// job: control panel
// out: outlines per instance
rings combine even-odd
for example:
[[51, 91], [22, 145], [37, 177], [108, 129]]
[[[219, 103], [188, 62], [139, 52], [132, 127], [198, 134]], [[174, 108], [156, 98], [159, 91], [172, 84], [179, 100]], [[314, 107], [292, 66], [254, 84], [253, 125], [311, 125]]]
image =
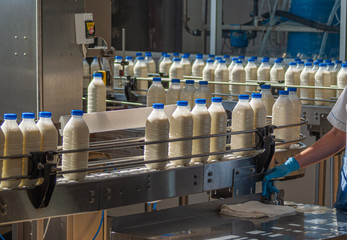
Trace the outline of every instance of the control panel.
[[75, 13], [75, 18], [76, 38], [76, 43], [79, 44], [90, 44], [94, 43], [95, 33], [95, 23], [93, 20], [93, 14], [91, 13], [77, 13], [76, 15]]

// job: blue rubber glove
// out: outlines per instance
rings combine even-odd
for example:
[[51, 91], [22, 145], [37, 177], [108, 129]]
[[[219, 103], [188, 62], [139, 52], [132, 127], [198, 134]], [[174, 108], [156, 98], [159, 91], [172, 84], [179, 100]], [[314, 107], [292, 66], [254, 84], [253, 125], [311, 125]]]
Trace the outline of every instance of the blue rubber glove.
[[264, 179], [265, 181], [279, 178], [284, 177], [290, 174], [294, 171], [296, 171], [300, 169], [300, 166], [296, 159], [292, 157], [290, 157], [285, 163], [281, 165], [266, 171]]
[[272, 180], [267, 180], [269, 181], [263, 181], [262, 184], [262, 196], [263, 196], [267, 199], [271, 198], [270, 197], [270, 195], [273, 191], [274, 192], [278, 193], [279, 191], [274, 185]]

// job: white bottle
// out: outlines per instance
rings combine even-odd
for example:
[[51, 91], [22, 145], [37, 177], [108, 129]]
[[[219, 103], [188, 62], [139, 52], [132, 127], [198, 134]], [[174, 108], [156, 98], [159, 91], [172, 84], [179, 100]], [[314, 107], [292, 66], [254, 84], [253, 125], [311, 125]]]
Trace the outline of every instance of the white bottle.
[[[41, 146], [40, 150], [43, 151], [57, 151], [58, 143], [58, 132], [54, 124], [51, 119], [53, 113], [49, 112], [40, 112], [39, 115], [39, 119], [36, 125], [37, 125], [38, 128], [41, 134], [40, 146]], [[57, 158], [55, 157], [53, 161], [53, 162], [57, 162]]]
[[87, 94], [87, 90], [90, 80], [90, 68], [89, 64], [85, 58], [83, 61], [83, 94], [85, 95]]
[[[22, 114], [22, 120], [20, 124], [19, 125], [20, 130], [22, 131], [23, 137], [23, 154], [28, 154], [32, 152], [39, 152], [41, 148], [41, 135], [39, 130], [35, 123], [34, 118], [35, 120], [35, 113], [26, 112]], [[21, 182], [20, 187], [32, 187], [36, 185], [37, 179], [23, 179]], [[28, 175], [28, 169], [29, 159], [27, 158], [23, 158], [22, 163], [22, 175]]]
[[[330, 83], [332, 87], [336, 87], [337, 85], [337, 71], [335, 71], [334, 66], [335, 68], [335, 64], [330, 62], [331, 63], [327, 63], [327, 71], [329, 72], [330, 78], [331, 83], [330, 81]], [[331, 91], [332, 93], [331, 92], [331, 97], [336, 97], [336, 91]]]
[[191, 76], [192, 74], [192, 66], [190, 62], [187, 54], [184, 54], [181, 59], [180, 64], [182, 65], [183, 69], [183, 75], [186, 76]]
[[[0, 156], [4, 156], [5, 140], [5, 136], [2, 129], [0, 127]], [[3, 166], [3, 161], [0, 161], [0, 176], [2, 176]]]
[[194, 85], [194, 80], [186, 80], [186, 83], [184, 88], [181, 93], [180, 98], [180, 100], [187, 101], [190, 109], [193, 109], [194, 105], [194, 97], [196, 89]]
[[238, 60], [242, 61], [242, 65], [244, 66], [245, 58], [245, 56], [238, 56]]
[[94, 78], [93, 77], [94, 72], [96, 72], [100, 70], [101, 70], [98, 60], [98, 58], [96, 57], [94, 57], [90, 67], [90, 79]]
[[[211, 82], [215, 80], [214, 78], [214, 74], [215, 68], [213, 64], [213, 60], [212, 59], [208, 59], [205, 66], [203, 70], [203, 76], [202, 74], [203, 81], [207, 81]], [[211, 88], [210, 86], [211, 92], [215, 92], [215, 84], [211, 84]]]
[[[136, 63], [134, 67], [134, 77], [147, 78], [148, 76], [148, 68], [146, 63], [145, 62], [143, 57], [138, 57], [138, 61]], [[148, 88], [148, 82], [144, 80], [137, 80], [137, 89], [140, 90], [147, 90]], [[146, 92], [144, 91], [140, 91], [139, 94], [145, 96], [146, 94]]]
[[[72, 110], [70, 119], [67, 123], [63, 131], [63, 150], [72, 150], [89, 148], [89, 131], [88, 127], [83, 118], [83, 110]], [[88, 168], [88, 161], [89, 155], [87, 150], [86, 152], [66, 153], [62, 155], [62, 171], [67, 171], [72, 170], [83, 169]], [[77, 173], [71, 173], [63, 175], [65, 179], [79, 181], [84, 179], [87, 173], [88, 172], [79, 172]]]
[[[296, 94], [297, 90], [296, 88], [290, 88], [290, 87], [288, 88], [289, 94], [289, 98], [292, 104], [294, 112], [293, 113], [293, 124], [297, 124], [301, 122], [301, 104], [300, 100]], [[292, 128], [292, 140], [296, 140], [300, 138], [300, 126]]]
[[231, 55], [224, 55], [223, 58], [225, 61], [228, 68], [231, 63], [230, 56]]
[[205, 64], [203, 60], [203, 56], [201, 55], [197, 55], [195, 60], [192, 66], [192, 76], [197, 77], [202, 77], [202, 75]]
[[121, 65], [122, 61], [122, 56], [116, 56], [115, 59], [113, 67], [114, 74], [113, 85], [113, 89], [117, 89], [122, 88], [122, 79], [120, 79], [121, 75], [121, 73], [123, 70], [123, 66]]
[[238, 61], [238, 58], [232, 58], [232, 61], [228, 67], [229, 75], [230, 78], [231, 76], [232, 70], [235, 65], [236, 65], [236, 61]]
[[206, 107], [209, 108], [211, 104], [211, 101], [212, 95], [207, 81], [199, 81], [199, 86], [194, 95], [194, 99], [205, 99], [206, 101]]
[[124, 66], [124, 76], [128, 76], [133, 77], [134, 75], [134, 64], [132, 60], [132, 57], [130, 56], [126, 56], [126, 61], [128, 64]]
[[159, 68], [160, 64], [164, 58], [164, 56], [168, 53], [166, 52], [161, 52], [161, 56], [159, 60], [158, 61], [158, 70], [159, 72]]
[[135, 56], [136, 56], [135, 58], [134, 65], [136, 65], [137, 61], [138, 63], [139, 57], [143, 57], [143, 54], [141, 52], [137, 52]]
[[[232, 112], [232, 125], [231, 127], [233, 132], [240, 131], [250, 130], [254, 129], [254, 113], [252, 108], [249, 102], [249, 95], [241, 94], [239, 96], [239, 100]], [[247, 134], [239, 134], [231, 136], [231, 149], [236, 150], [234, 149], [238, 149], [249, 148], [254, 147], [254, 133], [249, 133]], [[243, 156], [248, 155], [252, 152], [248, 151], [244, 151], [240, 152], [232, 153], [237, 156]]]
[[285, 85], [300, 85], [300, 75], [298, 70], [297, 69], [297, 64], [294, 62], [290, 62], [289, 64], [289, 68], [287, 70], [285, 74]]
[[317, 61], [315, 61], [312, 69], [315, 73], [318, 71], [319, 67], [319, 62]]
[[175, 52], [171, 55], [173, 55], [173, 58], [180, 58], [180, 53], [176, 52]]
[[[4, 150], [4, 156], [19, 155], [23, 154], [23, 135], [16, 122], [17, 116], [16, 114], [9, 113], [4, 115], [4, 122], [1, 126], [5, 139]], [[22, 175], [22, 158], [11, 159], [3, 160], [2, 173], [2, 178], [4, 178]], [[7, 181], [1, 181], [0, 186], [2, 188], [15, 188], [19, 186], [21, 180], [9, 180]]]
[[171, 66], [169, 70], [169, 77], [172, 79], [178, 79], [183, 80], [184, 78], [184, 72], [183, 67], [180, 63], [180, 59], [178, 58], [174, 58], [173, 60], [173, 64]]
[[[187, 101], [177, 101], [177, 107], [170, 118], [170, 133], [169, 135], [170, 139], [184, 138], [188, 138], [193, 136], [193, 117], [189, 109]], [[169, 158], [176, 157], [184, 156], [188, 156], [192, 154], [192, 140], [185, 140], [187, 141], [169, 142]], [[171, 161], [172, 164], [175, 165], [185, 166], [189, 164], [192, 159], [188, 158], [184, 159]]]
[[166, 105], [175, 104], [180, 100], [180, 96], [182, 91], [182, 87], [180, 83], [180, 79], [172, 79], [171, 81], [171, 85], [167, 93], [166, 94]]
[[[300, 75], [300, 85], [303, 86], [315, 86], [315, 73], [313, 69], [312, 68], [312, 63], [310, 62], [306, 63], [305, 62], [305, 66], [303, 70]], [[303, 98], [310, 99], [314, 99], [314, 89], [302, 88], [301, 87], [300, 93], [300, 97]], [[313, 105], [314, 103], [314, 101], [305, 100], [301, 100], [302, 104], [309, 104]]]
[[[212, 100], [212, 104], [208, 109], [209, 112], [211, 116], [211, 134], [222, 134], [226, 133], [227, 125], [227, 115], [225, 110], [222, 104], [222, 98], [220, 97], [213, 97]], [[226, 150], [226, 136], [222, 136], [220, 137], [215, 137], [210, 139], [210, 152], [222, 152]], [[215, 160], [222, 160], [224, 156], [224, 154], [221, 154], [217, 155], [211, 155], [209, 158], [210, 161]]]
[[[315, 86], [331, 87], [330, 75], [326, 68], [326, 64], [324, 63], [320, 63], [319, 66], [319, 68], [315, 75]], [[315, 89], [315, 99], [325, 99], [330, 100], [330, 99], [332, 95], [332, 90], [324, 89]], [[321, 106], [329, 106], [330, 104], [329, 102], [319, 101], [315, 101], [315, 104]]]
[[[293, 106], [288, 96], [289, 92], [288, 91], [280, 90], [279, 93], [279, 97], [276, 101], [273, 107], [272, 124], [275, 126], [282, 126], [292, 124], [294, 123], [295, 115], [294, 111]], [[283, 129], [276, 129], [274, 130], [274, 134], [277, 140], [278, 139], [288, 141], [292, 140], [292, 128], [285, 128]], [[277, 148], [284, 149], [289, 149], [290, 145], [291, 144], [284, 144], [286, 145], [281, 145]]]
[[102, 73], [95, 73], [94, 76], [93, 80], [91, 82], [88, 87], [88, 98], [87, 105], [88, 113], [106, 111], [106, 87], [102, 79]]
[[215, 59], [215, 55], [213, 54], [209, 54], [207, 60], [213, 60], [213, 63]]
[[272, 112], [273, 106], [275, 101], [273, 96], [270, 90], [271, 89], [271, 85], [261, 85], [261, 89], [262, 99], [265, 105], [266, 111], [268, 116], [272, 116]]
[[260, 93], [252, 93], [251, 98], [252, 96], [252, 100], [250, 102], [251, 107], [252, 107], [254, 114], [254, 128], [262, 128], [266, 126], [266, 118], [267, 114], [265, 105], [263, 100], [262, 99], [262, 94]]
[[165, 54], [163, 59], [160, 63], [159, 68], [159, 73], [160, 73], [164, 74], [169, 75], [170, 68], [172, 64], [172, 62], [170, 58], [170, 55], [169, 54]]
[[215, 67], [215, 69], [218, 65], [220, 60], [222, 60], [222, 57], [215, 57], [215, 60], [213, 64]]
[[253, 56], [250, 58], [254, 59], [254, 61], [257, 67], [259, 67], [258, 58], [257, 56]]
[[[209, 135], [211, 130], [211, 116], [205, 104], [206, 104], [206, 100], [204, 99], [196, 99], [195, 102], [195, 106], [191, 112], [193, 117], [193, 136], [200, 136]], [[210, 138], [201, 138], [203, 139], [199, 139], [193, 140], [192, 154], [205, 154], [210, 152]], [[205, 157], [201, 157], [193, 158], [192, 161], [194, 163], [204, 163], [208, 161], [209, 156], [203, 156]]]
[[[169, 121], [164, 111], [164, 104], [160, 103], [154, 103], [153, 106], [153, 110], [147, 119], [145, 127], [145, 142], [152, 141], [167, 141], [169, 138], [169, 132], [170, 126]], [[168, 157], [168, 142], [164, 142], [162, 143], [146, 145], [144, 147], [144, 161], [149, 161], [153, 160], [164, 159]], [[164, 169], [168, 162], [160, 162], [154, 163], [146, 164], [146, 167], [152, 169]]]
[[152, 84], [147, 93], [147, 107], [153, 107], [151, 106], [155, 103], [159, 103], [166, 104], [166, 93], [164, 88], [161, 82], [161, 78], [159, 77], [154, 77], [153, 80]]
[[270, 61], [266, 58], [264, 59], [262, 59], [261, 64], [258, 69], [257, 74], [257, 80], [260, 81], [270, 81], [270, 72], [271, 68], [269, 62]]
[[[246, 82], [249, 81], [257, 81], [257, 69], [258, 69], [255, 63], [255, 59], [253, 58], [249, 58], [248, 61], [248, 63], [245, 68], [245, 76]], [[252, 92], [257, 90], [257, 86], [246, 86], [245, 91], [248, 92]]]
[[148, 67], [148, 73], [156, 73], [156, 64], [152, 57], [152, 53], [150, 52], [146, 52], [145, 55], [145, 61]]
[[[238, 60], [237, 62], [236, 60], [236, 65], [233, 67], [232, 72], [230, 78], [230, 82], [239, 83], [245, 83], [246, 81], [245, 71], [242, 65], [242, 61]], [[245, 93], [245, 86], [239, 85], [231, 85], [230, 87], [232, 96], [232, 99], [235, 100], [238, 98], [237, 96]]]
[[[225, 82], [225, 83], [229, 82], [229, 72], [224, 60], [219, 60], [219, 63], [214, 73], [214, 80], [217, 82]], [[221, 99], [227, 100], [229, 96], [225, 96], [225, 95], [229, 94], [229, 85], [215, 84], [214, 91], [216, 94], [226, 94], [223, 96], [224, 95], [220, 96], [223, 98]], [[243, 72], [243, 77], [244, 75], [244, 71], [242, 65], [241, 65]], [[238, 67], [236, 66], [235, 66], [234, 69]]]
[[[340, 88], [345, 88], [347, 84], [347, 64], [343, 63], [345, 64], [342, 64], [342, 67], [339, 72], [337, 76], [337, 87]], [[337, 90], [337, 97], [339, 97], [343, 91], [344, 90]]]
[[274, 64], [270, 71], [270, 81], [279, 83], [283, 83], [284, 81], [285, 71], [283, 66], [281, 60], [278, 59], [274, 61]]

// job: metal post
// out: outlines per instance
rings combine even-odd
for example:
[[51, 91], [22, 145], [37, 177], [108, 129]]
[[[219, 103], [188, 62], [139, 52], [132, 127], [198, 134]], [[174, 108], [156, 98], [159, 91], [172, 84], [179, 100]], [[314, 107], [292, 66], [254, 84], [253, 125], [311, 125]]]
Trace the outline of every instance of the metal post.
[[179, 197], [179, 206], [184, 206], [188, 205], [188, 195], [184, 195], [184, 196]]
[[345, 61], [346, 61], [346, 55], [347, 57], [346, 49], [347, 51], [346, 43], [347, 45], [346, 39], [347, 29], [346, 31], [347, 25], [347, 16], [346, 18], [347, 12], [347, 0], [341, 0], [340, 15], [340, 54], [340, 60]]
[[223, 4], [222, 0], [211, 0], [210, 17], [210, 54], [221, 54], [222, 38], [222, 10]]

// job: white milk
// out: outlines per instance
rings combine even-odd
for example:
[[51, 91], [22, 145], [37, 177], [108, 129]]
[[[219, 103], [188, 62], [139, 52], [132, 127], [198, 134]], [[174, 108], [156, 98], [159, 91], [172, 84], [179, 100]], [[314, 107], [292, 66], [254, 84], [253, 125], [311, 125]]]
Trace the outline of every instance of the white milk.
[[254, 114], [254, 128], [261, 128], [266, 126], [266, 118], [267, 114], [265, 105], [262, 99], [262, 94], [260, 93], [252, 93], [252, 99], [250, 102], [250, 104], [253, 110]]
[[[169, 140], [169, 132], [170, 126], [169, 121], [164, 111], [164, 105], [160, 103], [153, 105], [153, 110], [147, 119], [145, 127], [145, 142], [151, 141]], [[166, 158], [168, 157], [168, 141], [163, 143], [153, 144], [144, 146], [144, 161], [156, 160]], [[152, 169], [164, 169], [167, 163], [168, 162], [160, 162], [154, 163], [146, 164], [146, 167]]]
[[89, 64], [86, 60], [85, 58], [83, 61], [83, 93], [86, 94], [87, 90], [90, 80], [90, 68]]
[[[340, 88], [345, 88], [345, 87], [347, 84], [347, 64], [342, 64], [342, 67], [339, 72], [337, 78], [337, 86]], [[337, 96], [338, 98], [341, 94], [343, 90], [337, 90]]]
[[126, 62], [128, 62], [128, 65], [125, 65], [124, 68], [124, 76], [129, 76], [133, 77], [134, 75], [134, 64], [132, 60], [132, 57], [130, 56], [128, 56], [124, 59], [126, 59]]
[[205, 66], [205, 63], [204, 63], [202, 55], [197, 55], [195, 60], [192, 66], [192, 76], [198, 77], [202, 77], [203, 70]]
[[161, 56], [158, 61], [158, 70], [159, 72], [159, 67], [161, 62], [163, 61], [164, 57], [167, 53], [168, 52], [161, 52]]
[[183, 69], [183, 75], [186, 76], [191, 76], [192, 74], [192, 66], [188, 58], [188, 55], [184, 54], [181, 59], [180, 64], [182, 65]]
[[94, 78], [93, 77], [94, 72], [96, 72], [100, 70], [101, 70], [97, 57], [94, 57], [92, 62], [90, 66], [90, 79]]
[[236, 61], [240, 60], [237, 58], [232, 58], [232, 61], [228, 67], [229, 75], [229, 80], [230, 80], [232, 73], [233, 67], [236, 65]]
[[196, 89], [194, 85], [194, 80], [186, 80], [186, 83], [184, 88], [181, 93], [180, 98], [180, 100], [187, 101], [188, 101], [189, 108], [192, 109], [194, 106], [194, 97]]
[[[331, 86], [330, 75], [326, 68], [326, 64], [324, 63], [320, 63], [319, 66], [319, 68], [315, 75], [315, 86], [320, 86], [329, 87]], [[324, 89], [315, 89], [315, 99], [330, 99], [332, 95], [332, 90]], [[329, 106], [330, 104], [329, 102], [319, 101], [315, 101], [315, 104], [321, 106]]]
[[[219, 63], [217, 67], [214, 72], [214, 80], [217, 82], [223, 82], [227, 83], [229, 80], [229, 72], [224, 60], [219, 60]], [[229, 94], [229, 85], [215, 84], [214, 89], [214, 93], [219, 94]], [[221, 96], [223, 100], [224, 99], [227, 100], [229, 96]], [[243, 67], [241, 65], [243, 72], [244, 73]], [[235, 69], [237, 66], [234, 67], [234, 68]]]
[[274, 64], [270, 71], [270, 81], [274, 82], [283, 83], [285, 78], [285, 70], [280, 59], [274, 61]]
[[145, 61], [148, 67], [148, 73], [156, 73], [156, 64], [152, 57], [152, 53], [148, 52], [146, 52], [145, 55]]
[[[4, 114], [4, 123], [0, 126], [3, 132], [5, 137], [4, 152], [4, 156], [19, 155], [23, 153], [23, 135], [16, 121], [18, 115], [14, 114]], [[5, 178], [14, 176], [18, 176], [22, 175], [22, 158], [18, 158], [12, 159], [3, 160], [2, 174], [2, 178]], [[21, 180], [10, 180], [8, 181], [1, 181], [0, 186], [2, 188], [15, 188], [19, 186]]]
[[[239, 101], [234, 108], [232, 112], [232, 125], [231, 127], [233, 132], [240, 131], [250, 130], [254, 129], [254, 113], [252, 108], [248, 101], [250, 96], [244, 94], [239, 96]], [[254, 133], [249, 133], [247, 134], [243, 134], [231, 135], [231, 149], [237, 149], [254, 147]], [[243, 156], [247, 155], [252, 152], [246, 151], [236, 152], [232, 154], [239, 156]]]
[[[170, 133], [169, 135], [170, 139], [184, 138], [193, 136], [193, 118], [188, 107], [188, 101], [177, 101], [177, 107], [170, 118]], [[188, 156], [192, 154], [192, 140], [185, 140], [187, 141], [171, 142], [169, 144], [169, 157], [171, 158], [173, 157]], [[185, 166], [189, 164], [191, 160], [190, 158], [184, 159], [172, 161], [170, 162], [175, 165]]]
[[199, 86], [194, 95], [194, 99], [205, 99], [206, 101], [206, 105], [207, 109], [209, 106], [210, 108], [211, 102], [212, 95], [207, 81], [199, 81]]
[[[89, 148], [89, 130], [83, 118], [83, 111], [79, 110], [72, 110], [70, 119], [67, 123], [63, 131], [63, 150], [73, 150], [80, 149]], [[62, 171], [75, 170], [80, 169], [84, 169], [88, 167], [88, 160], [89, 156], [88, 151], [84, 152], [68, 153], [62, 155]], [[79, 181], [84, 179], [87, 173], [88, 172], [80, 172], [78, 173], [72, 173], [63, 175], [65, 179]]]
[[[245, 71], [242, 65], [242, 62], [238, 60], [232, 70], [230, 78], [230, 82], [241, 83], [245, 83], [246, 81]], [[235, 95], [244, 94], [245, 92], [245, 86], [235, 85], [230, 85], [231, 94]], [[235, 100], [239, 97], [236, 96], [232, 96], [232, 99]], [[223, 99], [225, 99], [224, 97]]]
[[290, 62], [289, 64], [289, 68], [287, 70], [285, 74], [285, 85], [300, 85], [300, 75], [298, 70], [297, 69], [297, 64], [294, 62]]
[[[308, 62], [310, 63], [305, 63], [305, 66], [303, 70], [300, 75], [300, 85], [303, 86], [315, 86], [315, 73], [312, 68], [312, 63]], [[314, 99], [314, 89], [301, 88], [300, 93], [300, 97], [303, 98], [307, 98]], [[313, 105], [314, 103], [314, 101], [305, 100], [301, 100], [302, 104], [309, 104]]]
[[223, 58], [224, 61], [225, 59], [225, 63], [228, 68], [231, 63], [230, 55], [224, 55]]
[[[119, 72], [123, 70], [123, 66], [121, 64], [122, 60], [122, 56], [116, 56], [115, 59], [114, 63], [113, 67], [114, 65], [113, 71], [114, 69], [114, 77], [116, 78], [121, 76]], [[114, 89], [123, 87], [122, 86], [122, 80], [120, 79], [113, 79], [113, 87]]]
[[[39, 152], [41, 149], [41, 134], [39, 130], [34, 121], [35, 115], [34, 113], [23, 113], [22, 116], [22, 120], [20, 124], [19, 123], [19, 128], [21, 129], [23, 136], [23, 154], [28, 154], [32, 152]], [[23, 187], [32, 187], [36, 185], [37, 179], [23, 179], [21, 182], [20, 186]], [[28, 175], [28, 169], [29, 159], [27, 158], [23, 158], [22, 163], [22, 174], [23, 176]]]
[[180, 96], [182, 91], [182, 87], [179, 79], [172, 79], [171, 81], [171, 85], [167, 93], [166, 94], [166, 104], [170, 105], [171, 104], [175, 104], [180, 100]]
[[[337, 86], [337, 74], [338, 72], [334, 70], [335, 64], [330, 62], [330, 63], [327, 64], [327, 71], [328, 71], [330, 76], [330, 80], [331, 82], [330, 81], [331, 86]], [[336, 97], [336, 91], [332, 91], [331, 95], [332, 97]]]
[[[143, 57], [139, 57], [134, 67], [134, 77], [139, 77], [144, 78], [148, 77], [148, 68], [146, 63], [145, 62]], [[148, 88], [148, 82], [144, 80], [137, 80], [137, 89], [142, 90], [147, 90]], [[146, 92], [141, 91], [137, 94], [142, 95], [146, 95]]]
[[[205, 105], [207, 100], [203, 99], [196, 99], [195, 102], [195, 106], [192, 111], [193, 121], [193, 136], [198, 136], [209, 135], [211, 130], [211, 116], [207, 109]], [[210, 153], [210, 138], [202, 138], [204, 139], [199, 139], [193, 140], [192, 153], [193, 155], [198, 154]], [[193, 158], [191, 162], [198, 163], [204, 163], [208, 161], [209, 156], [206, 156], [202, 157]]]
[[95, 73], [93, 79], [89, 85], [88, 88], [87, 109], [88, 113], [106, 111], [106, 87], [102, 79], [102, 73]]
[[[218, 97], [214, 97], [213, 99], [212, 97], [212, 104], [208, 109], [209, 112], [211, 116], [211, 134], [221, 134], [226, 133], [227, 123], [227, 115], [225, 110], [223, 106], [222, 105], [222, 98]], [[210, 152], [221, 152], [226, 150], [226, 136], [221, 136], [223, 137], [215, 137], [210, 139]], [[222, 160], [224, 156], [224, 154], [220, 154], [218, 155], [214, 155], [209, 157], [209, 160]]]
[[170, 58], [170, 55], [169, 54], [165, 54], [163, 59], [160, 63], [159, 68], [159, 73], [161, 73], [169, 75], [170, 68], [172, 64], [172, 62]]
[[[258, 69], [255, 63], [255, 59], [251, 58], [249, 60], [248, 58], [248, 63], [245, 68], [245, 76], [246, 82], [251, 80], [256, 81], [257, 79], [257, 71]], [[245, 92], [252, 92], [257, 90], [257, 86], [246, 86], [245, 90], [247, 91]]]
[[183, 67], [180, 63], [180, 59], [178, 58], [174, 58], [173, 60], [173, 64], [171, 66], [169, 70], [169, 77], [172, 79], [178, 79], [183, 80], [184, 76], [184, 72]]
[[261, 89], [262, 99], [265, 105], [266, 111], [268, 116], [272, 116], [272, 112], [273, 106], [275, 101], [273, 96], [270, 90], [271, 88], [271, 86], [269, 85], [261, 85]]
[[[277, 126], [281, 126], [290, 124], [294, 123], [295, 119], [293, 106], [288, 96], [288, 91], [280, 90], [279, 94], [279, 98], [276, 101], [273, 107], [272, 122], [273, 125]], [[292, 140], [292, 128], [286, 128], [282, 129], [275, 129], [274, 132], [276, 139], [280, 139], [288, 141]], [[291, 144], [284, 144], [286, 145], [281, 145], [277, 147], [280, 149], [289, 149], [290, 145]]]
[[[0, 156], [4, 156], [5, 138], [5, 136], [1, 128], [0, 129]], [[3, 162], [4, 161], [0, 160], [0, 176], [2, 176]]]
[[[213, 64], [213, 60], [212, 59], [208, 59], [205, 66], [203, 70], [203, 76], [202, 74], [203, 81], [214, 81], [214, 74], [215, 68]], [[211, 88], [210, 86], [211, 92], [214, 92], [215, 86], [215, 84], [211, 84]]]
[[161, 82], [161, 78], [159, 77], [154, 77], [153, 80], [152, 84], [147, 93], [147, 107], [153, 107], [151, 106], [155, 103], [159, 103], [166, 104], [166, 93], [164, 88]]
[[258, 69], [257, 74], [257, 80], [260, 81], [270, 81], [270, 74], [271, 68], [269, 64], [268, 59], [264, 59], [260, 62], [262, 62]]
[[[296, 124], [301, 122], [301, 103], [296, 93], [297, 89], [295, 88], [288, 88], [289, 94], [289, 98], [292, 104], [294, 112], [293, 113], [293, 124]], [[300, 138], [300, 126], [292, 128], [291, 127], [292, 133], [292, 140], [296, 140]]]

